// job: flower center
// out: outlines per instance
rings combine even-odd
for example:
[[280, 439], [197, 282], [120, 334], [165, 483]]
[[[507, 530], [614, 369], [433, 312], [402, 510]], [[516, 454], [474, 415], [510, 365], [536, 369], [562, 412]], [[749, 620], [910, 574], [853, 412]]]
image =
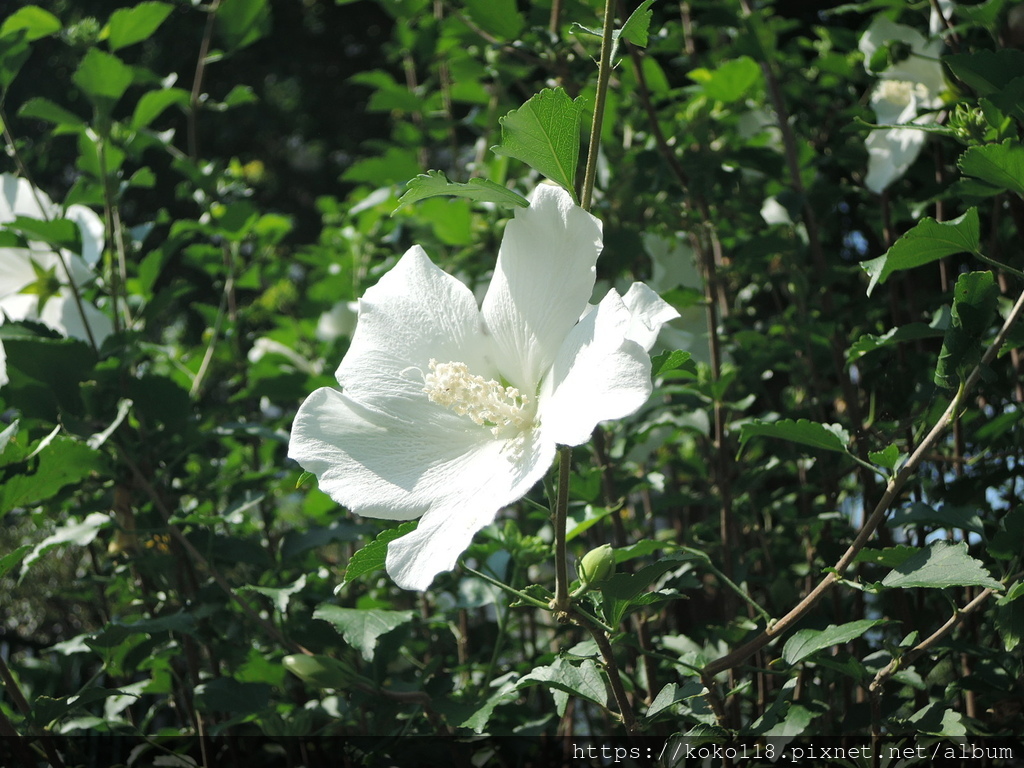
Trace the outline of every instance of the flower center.
[[928, 95], [927, 88], [922, 84], [904, 80], [884, 79], [879, 82], [877, 89], [877, 98], [898, 105], [905, 105], [910, 103], [911, 99], [915, 96], [920, 99], [925, 99]]
[[533, 416], [530, 398], [523, 395], [515, 387], [507, 387], [495, 380], [487, 380], [480, 376], [470, 374], [467, 364], [459, 362], [439, 363], [432, 358], [429, 363], [430, 372], [424, 376], [424, 390], [430, 401], [446, 407], [461, 416], [467, 416], [477, 425], [490, 427], [493, 436], [507, 438], [521, 434], [533, 426]]

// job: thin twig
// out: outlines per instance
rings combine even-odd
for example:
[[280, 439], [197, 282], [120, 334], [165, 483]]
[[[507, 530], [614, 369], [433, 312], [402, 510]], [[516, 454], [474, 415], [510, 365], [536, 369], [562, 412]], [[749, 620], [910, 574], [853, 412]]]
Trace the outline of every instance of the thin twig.
[[967, 396], [980, 379], [982, 372], [995, 358], [1024, 307], [1024, 292], [1022, 292], [983, 358], [963, 383], [945, 411], [899, 471], [889, 482], [882, 496], [851, 545], [832, 569], [807, 596], [783, 617], [767, 627], [756, 637], [731, 653], [712, 662], [705, 669], [705, 674], [712, 676], [734, 667], [784, 633], [802, 618], [843, 574], [883, 521], [891, 505], [926, 456], [930, 454], [938, 440], [960, 412]]

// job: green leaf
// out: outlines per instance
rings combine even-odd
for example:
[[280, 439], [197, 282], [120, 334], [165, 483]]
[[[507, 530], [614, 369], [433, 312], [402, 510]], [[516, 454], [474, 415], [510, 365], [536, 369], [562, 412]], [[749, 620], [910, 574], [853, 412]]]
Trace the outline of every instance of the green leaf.
[[414, 616], [413, 611], [396, 611], [376, 609], [349, 609], [334, 605], [321, 605], [314, 611], [313, 618], [330, 622], [349, 644], [358, 649], [366, 661], [372, 661], [378, 640], [383, 635], [412, 620]]
[[[94, 472], [106, 471], [106, 456], [83, 443], [66, 436], [55, 436], [43, 445], [21, 465], [7, 465], [0, 476], [4, 480], [0, 486], [0, 516], [14, 508], [33, 506], [53, 496], [66, 486], [81, 481]], [[14, 474], [15, 469], [20, 469], [20, 473]]]
[[887, 575], [881, 582], [883, 586], [891, 588], [943, 588], [953, 586], [977, 586], [1002, 591], [1002, 585], [991, 576], [982, 563], [969, 555], [966, 543], [960, 542], [955, 544], [944, 541], [937, 541], [906, 560]]
[[869, 452], [868, 456], [869, 460], [889, 470], [895, 469], [896, 464], [899, 458], [900, 454], [899, 448], [895, 444], [891, 444], [881, 451]]
[[29, 100], [19, 109], [18, 113], [20, 117], [38, 119], [47, 121], [59, 126], [81, 127], [85, 125], [84, 121], [76, 115], [51, 101], [41, 97], [37, 97]]
[[992, 272], [973, 272], [960, 275], [955, 286], [950, 325], [946, 332], [935, 370], [934, 381], [939, 386], [955, 388], [981, 360], [983, 352], [982, 341], [996, 313], [999, 290]]
[[867, 290], [869, 296], [877, 284], [883, 283], [893, 272], [912, 268], [926, 264], [947, 256], [963, 252], [978, 254], [980, 249], [980, 228], [977, 208], [972, 208], [960, 217], [948, 222], [938, 222], [931, 218], [926, 217], [896, 241], [883, 256], [861, 263], [861, 267], [868, 273], [870, 280]]
[[789, 639], [783, 648], [782, 657], [785, 662], [791, 665], [796, 664], [811, 656], [818, 651], [848, 642], [863, 635], [867, 631], [874, 627], [887, 622], [887, 619], [864, 619], [840, 625], [830, 625], [824, 630], [803, 629], [796, 632]]
[[715, 69], [698, 68], [690, 71], [688, 76], [700, 84], [701, 89], [708, 98], [726, 103], [734, 102], [746, 96], [753, 87], [761, 83], [763, 77], [760, 66], [749, 56], [743, 56], [725, 62]]
[[674, 350], [661, 353], [652, 358], [652, 378], [655, 378], [667, 372], [678, 369], [687, 364], [692, 357], [691, 353], [679, 350]]
[[11, 38], [20, 32], [24, 41], [31, 42], [59, 32], [61, 28], [61, 23], [57, 17], [37, 6], [30, 5], [21, 8], [8, 16], [0, 27], [0, 40]]
[[518, 159], [567, 190], [575, 197], [575, 179], [580, 150], [580, 125], [583, 106], [580, 98], [573, 100], [560, 88], [543, 90], [529, 99], [523, 106], [510, 112], [499, 120], [501, 127], [501, 143], [491, 149], [497, 154]]
[[141, 97], [136, 105], [131, 121], [131, 127], [136, 131], [147, 127], [168, 108], [175, 105], [187, 107], [190, 97], [188, 92], [182, 89], [173, 87], [159, 90], [148, 91]]
[[231, 51], [243, 48], [255, 42], [266, 34], [269, 29], [270, 14], [267, 0], [224, 0], [217, 10], [217, 29]]
[[645, 714], [645, 718], [652, 718], [677, 703], [704, 694], [705, 690], [704, 685], [692, 680], [681, 685], [676, 683], [667, 683], [658, 693]]
[[633, 573], [617, 573], [606, 580], [600, 588], [604, 603], [605, 616], [610, 625], [617, 626], [632, 606], [646, 604], [650, 599], [646, 590], [652, 583], [669, 571], [679, 568], [684, 562], [701, 559], [698, 555], [690, 553], [671, 553]]
[[123, 95], [134, 79], [132, 69], [115, 56], [104, 52], [96, 48], [90, 48], [72, 77], [73, 81], [83, 90], [91, 102], [104, 112], [109, 112], [113, 106]]
[[935, 338], [943, 336], [944, 330], [938, 326], [921, 323], [912, 323], [907, 325], [894, 328], [881, 335], [866, 334], [857, 339], [847, 350], [847, 362], [853, 363], [869, 353], [882, 348], [909, 341], [915, 341], [928, 338]]
[[541, 684], [570, 695], [577, 696], [595, 703], [607, 709], [609, 702], [609, 689], [605, 678], [597, 664], [592, 659], [586, 659], [578, 665], [573, 664], [564, 657], [560, 657], [550, 666], [536, 668], [520, 679], [516, 686], [517, 690], [532, 685]]
[[465, 9], [468, 16], [482, 29], [503, 40], [515, 40], [520, 34], [526, 25], [526, 18], [518, 11], [515, 0], [466, 0]]
[[631, 14], [622, 27], [616, 34], [616, 39], [624, 39], [634, 45], [645, 48], [648, 42], [649, 28], [653, 14], [650, 9], [653, 4], [654, 0], [644, 0]]
[[20, 233], [30, 239], [44, 242], [56, 248], [63, 248], [77, 252], [80, 247], [80, 233], [78, 227], [71, 221], [64, 219], [45, 220], [18, 216], [12, 221], [5, 222], [2, 226], [6, 228]]
[[23, 545], [0, 557], [0, 579], [20, 563], [27, 553], [32, 549], [32, 545]]
[[110, 515], [99, 512], [92, 512], [83, 520], [72, 519], [58, 529], [55, 533], [45, 539], [33, 549], [22, 564], [21, 575], [23, 576], [42, 555], [54, 548], [68, 544], [73, 544], [79, 546], [86, 546], [93, 541], [101, 530], [111, 525], [112, 521]]
[[282, 614], [286, 613], [288, 605], [292, 596], [302, 591], [306, 585], [306, 577], [304, 573], [297, 580], [287, 587], [275, 588], [248, 585], [240, 587], [239, 590], [251, 591], [255, 592], [271, 599], [277, 611]]
[[152, 0], [140, 4], [132, 8], [124, 8], [116, 10], [111, 14], [108, 24], [108, 44], [111, 50], [116, 50], [148, 39], [164, 21], [174, 8], [169, 4]]
[[318, 688], [331, 688], [341, 690], [350, 690], [354, 682], [372, 687], [372, 681], [358, 674], [347, 662], [330, 657], [319, 655], [296, 654], [284, 657], [281, 662], [287, 670], [301, 679], [305, 682]]
[[450, 182], [442, 171], [432, 170], [424, 174], [420, 174], [408, 183], [406, 190], [399, 200], [395, 211], [406, 205], [428, 198], [438, 196], [451, 196], [469, 199], [476, 202], [489, 202], [507, 206], [528, 207], [529, 203], [523, 196], [507, 188], [489, 180], [475, 178], [466, 183]]
[[906, 509], [899, 509], [893, 512], [890, 519], [892, 525], [929, 525], [936, 528], [957, 528], [980, 534], [984, 532], [984, 525], [975, 507], [962, 507], [946, 504], [937, 509], [920, 502], [916, 502]]
[[1014, 78], [1024, 71], [1024, 52], [1011, 48], [1003, 48], [995, 51], [983, 50], [972, 53], [943, 56], [942, 60], [950, 69], [956, 77], [976, 91], [980, 97], [998, 93]]
[[347, 584], [362, 575], [384, 569], [388, 543], [414, 530], [418, 523], [417, 519], [403, 523], [396, 527], [384, 530], [371, 542], [353, 554], [346, 567], [343, 584]]
[[965, 151], [958, 161], [958, 165], [963, 173], [980, 179], [998, 188], [1011, 191], [1024, 197], [1024, 146], [1014, 140], [1008, 139], [1002, 143], [971, 147]]
[[756, 421], [745, 423], [741, 426], [740, 453], [752, 437], [770, 437], [786, 440], [815, 448], [846, 453], [850, 438], [848, 432], [838, 424], [822, 424], [804, 419], [794, 420], [785, 419], [773, 422]]
[[[1007, 652], [1012, 652], [1021, 642], [1024, 637], [1024, 600], [1007, 600], [1006, 604], [1001, 601], [996, 610], [996, 628], [1003, 642], [1004, 647]], [[1024, 594], [1023, 584], [1017, 583], [1011, 591], [1015, 597]]]
[[897, 567], [911, 557], [920, 552], [918, 547], [901, 545], [879, 549], [871, 548], [864, 548], [855, 555], [854, 562], [884, 566], [891, 569]]

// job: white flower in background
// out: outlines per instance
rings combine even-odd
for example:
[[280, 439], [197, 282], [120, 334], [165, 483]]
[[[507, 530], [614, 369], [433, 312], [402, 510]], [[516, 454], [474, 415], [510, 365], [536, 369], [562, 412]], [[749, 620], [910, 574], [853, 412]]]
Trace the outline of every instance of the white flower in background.
[[[649, 233], [643, 235], [644, 247], [652, 261], [652, 277], [647, 284], [660, 295], [679, 288], [688, 288], [704, 295], [704, 281], [697, 268], [696, 255], [689, 243], [685, 233], [679, 233], [672, 239]], [[704, 303], [695, 303], [681, 309], [677, 316], [662, 329], [659, 343], [667, 348], [689, 351], [696, 362], [710, 363], [709, 332], [707, 311]]]
[[318, 321], [315, 334], [317, 339], [321, 341], [332, 341], [342, 336], [350, 338], [355, 329], [358, 311], [358, 302], [352, 301], [343, 301], [335, 304], [329, 311], [322, 313]]
[[[62, 259], [70, 272], [75, 285], [80, 288], [96, 278], [93, 268], [102, 253], [104, 226], [97, 214], [85, 206], [73, 205], [64, 212], [41, 191], [36, 189], [26, 180], [10, 174], [2, 174], [0, 178], [0, 229], [19, 216], [41, 220], [68, 219], [79, 227], [82, 246], [80, 255], [65, 251], [57, 252], [48, 244], [29, 240], [25, 247], [16, 246], [0, 247], [0, 322], [27, 320], [39, 322], [64, 336], [87, 340], [86, 322], [98, 346], [112, 331], [112, 323], [107, 316], [90, 303], [83, 301], [80, 311], [69, 286]], [[53, 292], [43, 296], [24, 290], [42, 281], [53, 281]], [[6, 354], [0, 341], [0, 385], [7, 384]]]
[[493, 521], [501, 508], [523, 497], [551, 466], [558, 446], [586, 443], [598, 422], [630, 415], [646, 401], [652, 390], [648, 352], [661, 325], [677, 313], [643, 284], [634, 284], [623, 298], [612, 289], [596, 307], [587, 305], [595, 283], [595, 264], [602, 246], [601, 222], [575, 205], [562, 189], [542, 184], [534, 193], [530, 207], [518, 210], [506, 228], [491, 283], [480, 308], [468, 287], [434, 265], [420, 246], [413, 246], [360, 302], [358, 323], [350, 348], [336, 373], [343, 390], [320, 388], [301, 405], [293, 426], [288, 454], [318, 478], [321, 489], [358, 515], [397, 520], [421, 519], [417, 530], [388, 544], [386, 570], [403, 589], [426, 589], [439, 572], [452, 569], [476, 532]]
[[[935, 114], [927, 111], [936, 109], [943, 104], [942, 93], [946, 86], [938, 57], [943, 45], [942, 39], [929, 40], [913, 28], [895, 23], [879, 15], [861, 38], [859, 45], [869, 72], [871, 59], [875, 52], [894, 40], [910, 47], [910, 56], [877, 73], [880, 79], [869, 98], [878, 124], [893, 125], [913, 123], [924, 125], [935, 122]], [[869, 157], [868, 173], [864, 184], [872, 191], [879, 194], [893, 182], [902, 176], [918, 156], [926, 141], [926, 133], [921, 130], [903, 128], [899, 129], [875, 129], [866, 140]]]

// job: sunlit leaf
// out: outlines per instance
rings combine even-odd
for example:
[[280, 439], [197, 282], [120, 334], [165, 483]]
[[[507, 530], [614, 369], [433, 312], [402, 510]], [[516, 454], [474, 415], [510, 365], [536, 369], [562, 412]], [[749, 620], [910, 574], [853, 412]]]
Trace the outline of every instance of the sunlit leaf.
[[529, 203], [523, 196], [507, 188], [486, 179], [475, 178], [466, 183], [450, 182], [442, 171], [432, 170], [420, 175], [410, 181], [395, 210], [420, 200], [436, 196], [450, 196], [466, 198], [475, 202], [488, 202], [506, 206], [528, 207]]
[[1002, 591], [1001, 583], [992, 578], [981, 562], [968, 554], [967, 546], [965, 542], [951, 543], [944, 541], [936, 541], [905, 561], [888, 574], [881, 582], [883, 586], [891, 588], [942, 588], [954, 586], [977, 586]]

